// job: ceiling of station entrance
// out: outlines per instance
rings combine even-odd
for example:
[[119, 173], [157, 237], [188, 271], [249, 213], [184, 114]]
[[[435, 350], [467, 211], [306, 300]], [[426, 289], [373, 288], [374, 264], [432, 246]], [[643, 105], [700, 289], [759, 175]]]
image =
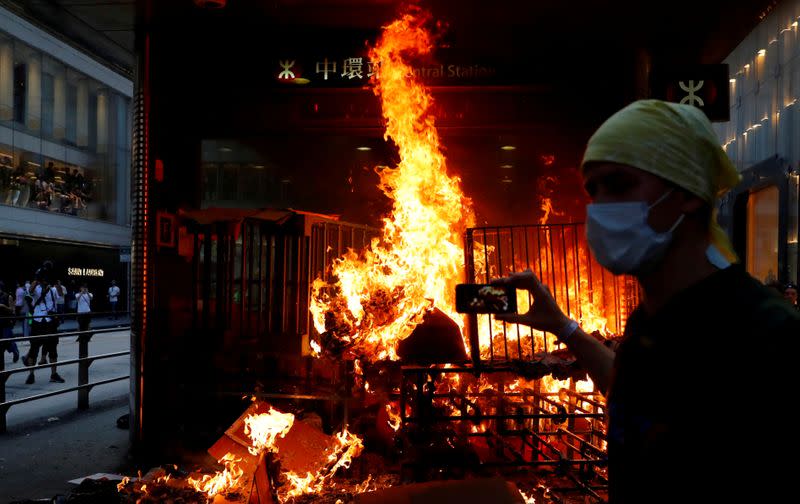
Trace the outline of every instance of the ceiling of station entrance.
[[[565, 42], [571, 48], [576, 40], [597, 44], [601, 39], [613, 44], [635, 42], [659, 51], [694, 50], [703, 52], [696, 59], [708, 62], [723, 58], [758, 21], [760, 16], [776, 4], [776, 0], [680, 0], [645, 2], [634, 0], [507, 0], [499, 2], [480, 0], [417, 0], [418, 4], [430, 9], [434, 17], [448, 24], [452, 39], [447, 42], [469, 49], [500, 51], [519, 42], [520, 32], [533, 44]], [[151, 3], [162, 9], [174, 11], [179, 18], [199, 9], [203, 0], [138, 0], [0, 0], [1, 4], [12, 5], [64, 35], [90, 47], [102, 57], [132, 72], [135, 46], [135, 15], [137, 4]], [[399, 0], [226, 0], [227, 6], [214, 15], [238, 16], [275, 26], [297, 26], [341, 29], [376, 30], [393, 17], [404, 2]]]

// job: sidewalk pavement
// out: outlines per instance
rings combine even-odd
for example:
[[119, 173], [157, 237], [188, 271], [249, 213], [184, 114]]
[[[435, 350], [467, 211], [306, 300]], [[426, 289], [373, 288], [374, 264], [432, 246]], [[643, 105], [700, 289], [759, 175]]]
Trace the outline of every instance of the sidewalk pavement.
[[[129, 411], [129, 397], [127, 393], [127, 381], [122, 381], [119, 388], [105, 385], [92, 391], [89, 410], [75, 410], [73, 393], [48, 398], [46, 406], [53, 412], [48, 414], [23, 414], [23, 408], [36, 406], [39, 401], [15, 406], [9, 410], [9, 432], [0, 436], [0, 504], [29, 499], [49, 499], [57, 495], [68, 495], [75, 486], [69, 480], [101, 472], [130, 474], [132, 470], [129, 454], [129, 431], [117, 427], [117, 419]], [[91, 327], [95, 329], [129, 325], [129, 318], [125, 316], [111, 321], [107, 316], [93, 319]], [[92, 368], [96, 375], [105, 373], [119, 374], [123, 371], [115, 369], [106, 371], [100, 365], [106, 366], [112, 362], [98, 361]], [[59, 332], [78, 331], [76, 320], [66, 319], [59, 328]], [[12, 380], [7, 383], [7, 394], [13, 395], [13, 380], [25, 375], [12, 375]], [[65, 370], [64, 377], [73, 381], [75, 370]], [[13, 336], [21, 336], [21, 324], [16, 324]], [[95, 337], [93, 346], [110, 339]], [[10, 354], [4, 352], [3, 358], [10, 364]], [[59, 405], [57, 401], [67, 401], [68, 406]], [[71, 340], [64, 345], [78, 345]], [[23, 341], [20, 351], [28, 344]], [[124, 346], [129, 347], [126, 335]], [[127, 356], [117, 360], [128, 361]], [[14, 420], [21, 413], [22, 419]], [[108, 391], [116, 394], [109, 397]], [[46, 382], [43, 386], [54, 385]]]
[[49, 499], [59, 494], [66, 496], [75, 486], [69, 480], [101, 472], [114, 473], [132, 473], [132, 461], [129, 455], [129, 431], [118, 428], [116, 422], [119, 417], [129, 412], [128, 395], [94, 403], [89, 410], [72, 412], [45, 420], [40, 420], [12, 433], [0, 434], [0, 504], [27, 499]]

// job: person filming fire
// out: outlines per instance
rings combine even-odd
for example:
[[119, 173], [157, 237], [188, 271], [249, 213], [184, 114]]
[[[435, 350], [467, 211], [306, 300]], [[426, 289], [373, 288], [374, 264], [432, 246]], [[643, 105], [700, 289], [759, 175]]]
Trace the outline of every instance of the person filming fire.
[[616, 353], [582, 329], [562, 311], [545, 285], [529, 270], [494, 281], [531, 292], [535, 303], [527, 313], [497, 315], [497, 319], [553, 333], [576, 357], [600, 390], [607, 395], [609, 496], [611, 503], [698, 502], [785, 502], [795, 492], [786, 455], [797, 452], [797, 436], [790, 434], [793, 422], [785, 407], [795, 399], [795, 368], [800, 338], [800, 315], [744, 270], [716, 218], [716, 199], [739, 183], [740, 176], [718, 141], [705, 114], [695, 107], [654, 100], [638, 100], [614, 114], [589, 139], [581, 166], [582, 181], [591, 201], [586, 210], [586, 239], [597, 261], [615, 275], [634, 275], [641, 286], [642, 301], [629, 317]]

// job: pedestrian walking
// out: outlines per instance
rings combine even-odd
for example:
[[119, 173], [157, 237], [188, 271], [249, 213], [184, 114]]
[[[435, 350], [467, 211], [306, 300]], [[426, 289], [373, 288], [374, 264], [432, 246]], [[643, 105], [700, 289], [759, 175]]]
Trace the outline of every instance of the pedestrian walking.
[[[47, 280], [42, 280], [35, 289], [31, 336], [37, 336], [55, 334], [57, 330], [58, 319], [56, 315], [57, 308], [56, 304], [57, 294], [55, 287], [48, 284]], [[36, 364], [40, 347], [43, 353], [41, 364], [45, 364], [48, 357], [51, 365], [51, 382], [64, 383], [64, 379], [57, 373], [57, 356], [58, 335], [45, 338], [35, 338], [31, 340], [31, 346], [24, 362], [27, 367]], [[31, 370], [25, 384], [31, 384], [35, 382], [34, 370]]]
[[[75, 296], [77, 304], [77, 318], [79, 330], [83, 332], [89, 330], [91, 321], [91, 303], [93, 296], [93, 294], [87, 290], [89, 289], [85, 283], [80, 287], [80, 291]], [[81, 337], [85, 338], [88, 335], [82, 334]]]
[[111, 280], [111, 285], [108, 290], [108, 299], [111, 309], [112, 315], [113, 316], [109, 318], [117, 319], [117, 308], [118, 300], [120, 293], [120, 289], [116, 284], [115, 280]]
[[31, 330], [33, 306], [33, 293], [31, 289], [31, 283], [27, 280], [24, 286], [23, 303], [20, 311], [20, 315], [26, 317], [22, 319], [23, 329], [21, 334], [25, 337], [31, 336]]

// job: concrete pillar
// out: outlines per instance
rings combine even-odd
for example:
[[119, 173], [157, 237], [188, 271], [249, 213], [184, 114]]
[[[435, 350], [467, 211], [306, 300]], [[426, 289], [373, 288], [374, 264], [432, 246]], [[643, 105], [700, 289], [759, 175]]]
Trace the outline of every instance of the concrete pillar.
[[98, 91], [97, 102], [96, 120], [97, 128], [97, 137], [96, 141], [97, 149], [97, 153], [105, 153], [108, 151], [109, 131], [109, 109], [110, 103], [108, 91], [104, 90], [99, 92]]
[[26, 103], [26, 111], [25, 124], [27, 128], [34, 131], [38, 131], [41, 127], [42, 115], [42, 90], [41, 67], [41, 59], [37, 53], [28, 59], [27, 64]]
[[13, 47], [11, 42], [5, 41], [0, 43], [0, 120], [9, 121], [13, 119]]
[[76, 144], [80, 147], [87, 147], [89, 144], [89, 89], [87, 79], [82, 79], [78, 82], [77, 91], [77, 116], [76, 139]]
[[66, 75], [63, 70], [57, 72], [54, 76], [54, 99], [53, 122], [53, 135], [56, 140], [61, 140], [65, 138], [66, 134], [66, 111], [67, 95]]

